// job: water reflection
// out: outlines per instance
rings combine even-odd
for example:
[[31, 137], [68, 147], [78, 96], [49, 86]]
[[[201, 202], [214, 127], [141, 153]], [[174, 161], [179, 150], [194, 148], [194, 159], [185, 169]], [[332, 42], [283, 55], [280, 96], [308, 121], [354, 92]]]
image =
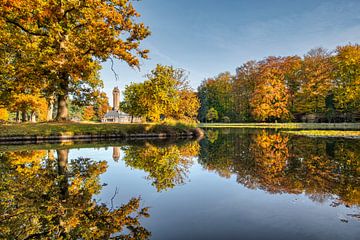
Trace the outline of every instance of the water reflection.
[[[299, 194], [304, 193], [315, 202], [333, 201], [334, 206], [338, 204], [343, 204], [347, 206], [360, 206], [360, 142], [355, 140], [327, 139], [320, 139], [300, 137], [289, 137], [276, 132], [260, 131], [249, 133], [241, 133], [215, 134], [212, 129], [209, 139], [202, 141], [199, 161], [205, 169], [217, 172], [220, 176], [228, 178], [234, 174], [238, 182], [251, 189], [261, 189], [271, 193], [284, 193]], [[212, 139], [216, 134], [217, 140]]]
[[[157, 239], [168, 239], [171, 234], [187, 233], [192, 234], [199, 228], [198, 236], [217, 237], [217, 228], [207, 228], [212, 224], [226, 230], [227, 236], [238, 237], [245, 233], [260, 233], [259, 229], [265, 230], [263, 237], [271, 233], [274, 240], [283, 235], [271, 228], [276, 225], [280, 227], [284, 222], [293, 221], [306, 209], [303, 204], [293, 208], [280, 201], [275, 203], [268, 200], [280, 199], [279, 194], [302, 194], [313, 201], [318, 202], [331, 209], [328, 205], [337, 206], [341, 205], [352, 207], [356, 211], [360, 205], [360, 140], [323, 139], [287, 136], [274, 131], [225, 130], [224, 131], [211, 130], [200, 143], [195, 141], [175, 142], [148, 142], [126, 143], [113, 147], [96, 151], [98, 156], [90, 159], [88, 154], [92, 154], [96, 145], [92, 145], [90, 150], [74, 151], [79, 157], [71, 159], [69, 154], [73, 151], [62, 146], [54, 150], [25, 150], [0, 153], [0, 238], [9, 239], [105, 239], [112, 237], [119, 239], [147, 239], [152, 234]], [[112, 206], [112, 199], [107, 205], [94, 201], [106, 189], [101, 184], [100, 178], [109, 173], [106, 183], [115, 188], [120, 184], [121, 197], [113, 202], [128, 202], [120, 207]], [[312, 216], [308, 211], [297, 223], [310, 223], [304, 231], [304, 236], [319, 231], [309, 227], [325, 220], [310, 220], [317, 214], [322, 213], [317, 205]], [[356, 228], [349, 223], [348, 230], [340, 229], [341, 234], [355, 235]], [[299, 233], [296, 225], [287, 227], [294, 237]], [[149, 209], [139, 206], [147, 206], [150, 201], [151, 217], [147, 222], [142, 217], [149, 217]], [[222, 179], [235, 177], [237, 184]], [[100, 161], [102, 157], [108, 154], [108, 161]], [[356, 219], [360, 216], [355, 212], [350, 217]], [[192, 170], [197, 174], [191, 175], [193, 181], [189, 182]], [[221, 178], [207, 172], [216, 172]], [[141, 200], [130, 195], [143, 196]], [[143, 176], [152, 186], [144, 183]], [[182, 188], [175, 188], [181, 184], [187, 184]], [[187, 239], [185, 234], [177, 239]], [[176, 217], [172, 216], [175, 208], [177, 212]], [[251, 191], [247, 189], [258, 189], [262, 191]], [[330, 230], [325, 225], [321, 229]], [[323, 233], [315, 236], [327, 236]], [[208, 234], [200, 235], [200, 231]], [[109, 194], [103, 194], [109, 199]], [[237, 225], [240, 221], [243, 225]]]
[[193, 157], [197, 156], [199, 151], [199, 143], [195, 141], [186, 144], [180, 145], [157, 146], [149, 143], [147, 143], [143, 146], [126, 146], [122, 148], [125, 154], [123, 160], [125, 161], [126, 165], [136, 169], [144, 170], [148, 174], [147, 179], [151, 181], [152, 185], [156, 187], [157, 191], [160, 191], [172, 188], [177, 185], [185, 183], [188, 177], [188, 171], [193, 162]]
[[107, 163], [103, 161], [94, 161], [88, 158], [68, 159], [69, 149], [56, 150], [57, 159], [53, 151], [25, 151], [0, 153], [0, 190], [1, 194], [0, 201], [0, 238], [5, 239], [107, 239], [114, 236], [120, 239], [146, 239], [150, 236], [150, 232], [140, 225], [140, 217], [148, 217], [147, 208], [140, 208], [140, 199], [134, 197], [127, 203], [118, 208], [110, 208], [93, 200], [93, 196], [99, 193], [102, 187], [99, 182], [99, 176], [107, 170]]

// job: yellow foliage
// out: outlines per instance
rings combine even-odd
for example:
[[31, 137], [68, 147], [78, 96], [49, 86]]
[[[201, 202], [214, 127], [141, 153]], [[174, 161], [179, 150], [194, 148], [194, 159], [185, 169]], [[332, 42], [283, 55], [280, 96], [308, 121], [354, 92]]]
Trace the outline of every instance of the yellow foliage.
[[0, 108], [0, 120], [2, 120], [7, 121], [9, 118], [9, 114], [7, 110], [8, 109], [2, 108]]
[[32, 113], [36, 113], [36, 114], [39, 118], [40, 121], [43, 121], [47, 119], [48, 105], [46, 99], [38, 95], [26, 94], [16, 94], [14, 97], [14, 101], [11, 107], [14, 111], [24, 111]]

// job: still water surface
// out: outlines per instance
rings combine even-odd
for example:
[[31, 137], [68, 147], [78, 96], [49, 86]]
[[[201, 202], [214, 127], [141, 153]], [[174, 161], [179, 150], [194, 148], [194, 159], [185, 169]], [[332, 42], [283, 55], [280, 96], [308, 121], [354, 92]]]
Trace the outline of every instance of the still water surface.
[[292, 137], [272, 131], [233, 129], [207, 130], [207, 137], [199, 142], [191, 140], [120, 143], [62, 146], [44, 146], [12, 147], [0, 153], [0, 239], [105, 239], [109, 238], [140, 239], [330, 239], [360, 239], [360, 140], [349, 139]]

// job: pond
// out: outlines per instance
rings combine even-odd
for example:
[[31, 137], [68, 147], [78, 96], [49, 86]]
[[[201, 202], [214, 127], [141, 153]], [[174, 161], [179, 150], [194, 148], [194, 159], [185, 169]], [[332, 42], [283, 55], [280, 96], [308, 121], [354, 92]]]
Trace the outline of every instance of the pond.
[[335, 138], [313, 138], [291, 136], [272, 130], [230, 129], [206, 129], [206, 138], [199, 141], [191, 140], [154, 140], [150, 141], [14, 146], [0, 146], [0, 176], [0, 239], [106, 239], [110, 238], [127, 239], [301, 239], [359, 239], [360, 233], [360, 140]]

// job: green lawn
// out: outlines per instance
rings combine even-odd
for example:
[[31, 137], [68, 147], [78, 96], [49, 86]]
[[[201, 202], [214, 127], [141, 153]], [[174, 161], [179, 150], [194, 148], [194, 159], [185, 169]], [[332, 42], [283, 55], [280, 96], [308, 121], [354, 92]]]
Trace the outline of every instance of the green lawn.
[[324, 129], [337, 130], [360, 130], [360, 123], [201, 123], [198, 127], [207, 128], [255, 128], [266, 129], [264, 128], [273, 129], [305, 129], [320, 130]]
[[33, 123], [11, 124], [0, 124], [0, 137], [19, 136], [59, 136], [90, 135], [113, 134], [121, 135], [125, 136], [129, 134], [137, 134], [158, 133], [173, 134], [184, 133], [196, 130], [194, 125], [181, 123], [165, 124], [130, 124], [108, 123], [74, 123], [70, 122], [64, 123], [57, 123]]

